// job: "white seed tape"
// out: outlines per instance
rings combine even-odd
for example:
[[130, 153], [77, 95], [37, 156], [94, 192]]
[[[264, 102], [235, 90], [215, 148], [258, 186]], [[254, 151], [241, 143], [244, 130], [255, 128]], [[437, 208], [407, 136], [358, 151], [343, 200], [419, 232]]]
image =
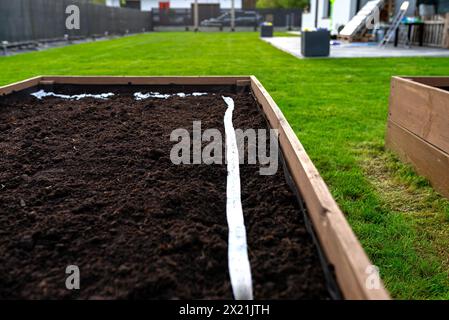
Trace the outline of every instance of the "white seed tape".
[[238, 150], [235, 132], [232, 121], [232, 117], [234, 108], [234, 102], [232, 98], [228, 97], [222, 97], [228, 106], [224, 117], [224, 121], [226, 140], [226, 151], [227, 169], [228, 173], [227, 178], [227, 197], [226, 210], [229, 233], [228, 238], [228, 265], [230, 277], [234, 298], [238, 300], [253, 300], [252, 279], [250, 266], [247, 249], [246, 232], [241, 201], [241, 193]]
[[43, 90], [38, 91], [30, 94], [40, 100], [45, 97], [53, 96], [54, 97], [71, 100], [79, 100], [85, 98], [90, 98], [106, 100], [108, 98], [115, 95], [113, 93], [91, 94], [66, 95], [62, 94], [57, 94], [53, 92], [47, 92]]
[[143, 92], [135, 92], [134, 95], [135, 100], [138, 101], [147, 99], [152, 98], [163, 99], [167, 99], [171, 97], [177, 97], [184, 98], [190, 96], [197, 97], [207, 95], [207, 93], [201, 92], [193, 92], [192, 94], [188, 94], [180, 92], [181, 93], [168, 94], [164, 94], [157, 92], [141, 93]]

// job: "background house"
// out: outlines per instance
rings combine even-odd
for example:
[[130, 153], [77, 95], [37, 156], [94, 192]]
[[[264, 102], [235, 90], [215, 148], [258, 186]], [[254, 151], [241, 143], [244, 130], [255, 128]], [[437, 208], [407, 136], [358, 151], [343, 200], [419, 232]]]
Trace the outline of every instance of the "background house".
[[[308, 13], [303, 14], [302, 23], [302, 28], [328, 28], [335, 34], [357, 14], [369, 0], [335, 0], [332, 13], [331, 10], [330, 0], [311, 0]], [[384, 19], [388, 20], [389, 16], [394, 15], [404, 0], [384, 0]], [[417, 9], [417, 0], [409, 0], [410, 4], [407, 14], [407, 16], [414, 16]]]
[[331, 7], [330, 0], [311, 0], [310, 3], [308, 12], [303, 14], [302, 21], [302, 29], [325, 28], [333, 30], [338, 30], [339, 26], [344, 25], [353, 17], [368, 0], [335, 0], [334, 7], [334, 12], [331, 12]]
[[[302, 21], [302, 29], [325, 28], [330, 29], [333, 35], [337, 35], [339, 32], [370, 0], [335, 0], [333, 11], [331, 8], [330, 0], [311, 0], [308, 12], [303, 14]], [[449, 15], [449, 0], [409, 0], [409, 6], [405, 16], [412, 17], [420, 16], [424, 22], [424, 44], [428, 46], [449, 47]], [[380, 23], [387, 26], [398, 12], [404, 0], [384, 0], [382, 8], [380, 12]], [[413, 28], [412, 33], [412, 42], [416, 42], [419, 35], [417, 28]], [[422, 5], [428, 5], [422, 9]], [[400, 28], [404, 29], [405, 25]]]

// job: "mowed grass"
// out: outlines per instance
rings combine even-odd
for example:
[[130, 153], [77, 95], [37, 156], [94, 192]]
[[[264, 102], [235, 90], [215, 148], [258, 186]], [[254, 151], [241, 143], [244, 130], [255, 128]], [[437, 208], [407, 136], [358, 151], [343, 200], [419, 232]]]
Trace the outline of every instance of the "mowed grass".
[[0, 57], [0, 83], [5, 84], [42, 74], [58, 75], [256, 75], [279, 105], [324, 178], [373, 262], [379, 267], [384, 281], [394, 298], [409, 299], [449, 299], [449, 293], [449, 203], [433, 191], [425, 180], [415, 175], [411, 169], [398, 161], [395, 156], [384, 150], [384, 137], [387, 114], [390, 79], [391, 75], [449, 75], [449, 58], [337, 59], [299, 60], [274, 48], [260, 40], [257, 33], [193, 33], [181, 32], [144, 34], [108, 41], [91, 43], [8, 57]]

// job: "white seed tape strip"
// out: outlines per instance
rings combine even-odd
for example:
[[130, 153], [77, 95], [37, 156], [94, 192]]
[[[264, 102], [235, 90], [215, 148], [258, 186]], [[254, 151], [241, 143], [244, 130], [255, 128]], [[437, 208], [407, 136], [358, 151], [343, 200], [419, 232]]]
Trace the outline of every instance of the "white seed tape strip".
[[180, 92], [181, 93], [168, 94], [164, 94], [157, 92], [141, 93], [143, 92], [135, 92], [134, 95], [135, 100], [140, 101], [140, 100], [144, 100], [149, 98], [166, 99], [177, 96], [177, 97], [184, 98], [190, 96], [197, 97], [207, 95], [207, 93], [199, 92], [193, 92], [192, 94], [188, 94]]
[[[40, 100], [43, 98], [51, 96], [69, 100], [79, 100], [85, 98], [92, 98], [105, 100], [110, 97], [115, 95], [113, 93], [91, 94], [83, 94], [73, 95], [57, 94], [53, 92], [48, 92], [41, 90], [30, 94]], [[149, 98], [166, 99], [173, 97], [178, 97], [183, 98], [191, 96], [196, 97], [204, 96], [209, 94], [208, 93], [202, 92], [194, 92], [190, 94], [182, 93], [183, 92], [171, 94], [164, 94], [157, 92], [153, 92], [145, 93], [137, 92], [133, 94], [136, 101], [144, 100]]]
[[112, 93], [92, 94], [85, 94], [71, 95], [57, 94], [53, 92], [47, 92], [43, 90], [41, 90], [30, 94], [40, 100], [45, 97], [47, 97], [51, 96], [60, 98], [64, 99], [75, 100], [79, 100], [85, 98], [92, 98], [105, 100], [110, 97], [115, 95]]
[[228, 238], [228, 265], [232, 289], [235, 299], [240, 300], [253, 300], [252, 279], [250, 266], [247, 249], [246, 232], [241, 201], [241, 193], [239, 163], [239, 157], [235, 132], [232, 121], [232, 117], [234, 108], [234, 102], [232, 98], [228, 97], [222, 97], [228, 106], [224, 117], [224, 121], [226, 140], [226, 151], [227, 169], [228, 173], [227, 178], [227, 197], [226, 210], [229, 233]]

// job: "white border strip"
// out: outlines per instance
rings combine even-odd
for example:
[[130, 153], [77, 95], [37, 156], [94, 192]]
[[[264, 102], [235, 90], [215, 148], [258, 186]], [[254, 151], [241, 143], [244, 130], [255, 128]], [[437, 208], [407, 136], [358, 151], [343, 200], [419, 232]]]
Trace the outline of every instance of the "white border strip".
[[252, 279], [250, 265], [247, 249], [246, 232], [241, 201], [241, 193], [239, 163], [239, 157], [235, 132], [232, 121], [232, 116], [234, 108], [234, 102], [232, 98], [228, 97], [222, 97], [228, 107], [225, 113], [224, 120], [226, 139], [226, 156], [228, 176], [227, 177], [227, 201], [226, 206], [227, 220], [229, 232], [228, 239], [228, 265], [231, 284], [235, 300], [253, 300]]
[[79, 100], [85, 98], [90, 98], [106, 100], [108, 98], [114, 96], [114, 93], [90, 94], [66, 95], [62, 94], [57, 94], [53, 92], [47, 92], [43, 90], [38, 91], [30, 94], [40, 100], [45, 97], [53, 96], [54, 97], [71, 100]]
[[188, 96], [198, 97], [208, 95], [208, 93], [202, 92], [194, 92], [191, 94], [187, 94], [182, 92], [171, 94], [164, 94], [157, 92], [141, 93], [143, 92], [135, 92], [134, 95], [135, 100], [138, 101], [147, 99], [152, 98], [163, 99], [167, 99], [171, 97], [175, 97], [176, 96], [181, 98], [190, 97]]

